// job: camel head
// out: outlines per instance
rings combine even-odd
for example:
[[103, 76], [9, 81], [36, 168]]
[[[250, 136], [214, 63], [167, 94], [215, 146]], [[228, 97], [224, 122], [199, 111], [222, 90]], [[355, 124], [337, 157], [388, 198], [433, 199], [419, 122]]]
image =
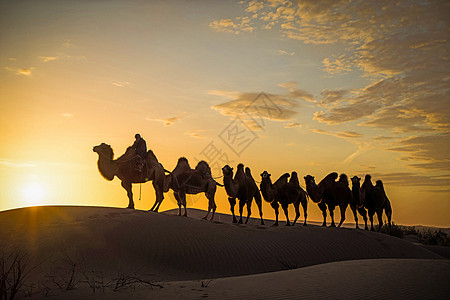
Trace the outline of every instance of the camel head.
[[271, 174], [266, 171], [264, 171], [264, 172], [260, 174], [260, 175], [263, 181], [264, 180], [270, 180], [270, 178]]
[[359, 189], [360, 185], [361, 178], [360, 178], [357, 176], [353, 176], [351, 179], [352, 185], [354, 187], [358, 187]]
[[315, 181], [314, 176], [310, 175], [306, 175], [304, 178], [306, 186], [316, 186], [316, 185]]
[[233, 168], [228, 165], [225, 165], [222, 169], [223, 175], [226, 176], [231, 176], [232, 178], [233, 174]]
[[104, 143], [100, 143], [102, 144], [93, 147], [93, 151], [99, 154], [99, 155], [103, 155], [110, 159], [112, 159], [114, 155], [113, 151], [111, 146]]

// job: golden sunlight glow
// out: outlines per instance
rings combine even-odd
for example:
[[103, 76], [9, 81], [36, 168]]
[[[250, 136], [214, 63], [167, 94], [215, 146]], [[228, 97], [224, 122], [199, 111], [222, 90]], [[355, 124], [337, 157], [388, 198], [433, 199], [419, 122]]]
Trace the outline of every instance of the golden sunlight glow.
[[38, 205], [44, 197], [46, 195], [45, 188], [40, 184], [35, 182], [31, 182], [26, 185], [21, 191], [22, 196], [25, 203], [29, 205]]

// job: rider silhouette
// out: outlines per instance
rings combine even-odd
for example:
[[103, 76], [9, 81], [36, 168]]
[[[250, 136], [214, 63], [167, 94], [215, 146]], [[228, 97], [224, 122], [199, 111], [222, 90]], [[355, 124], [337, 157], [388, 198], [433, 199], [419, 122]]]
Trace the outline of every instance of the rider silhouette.
[[142, 173], [142, 169], [145, 164], [146, 160], [147, 149], [146, 142], [140, 135], [141, 134], [136, 134], [135, 137], [135, 141], [131, 147], [135, 150], [136, 155], [140, 157], [142, 159], [138, 159], [136, 168]]

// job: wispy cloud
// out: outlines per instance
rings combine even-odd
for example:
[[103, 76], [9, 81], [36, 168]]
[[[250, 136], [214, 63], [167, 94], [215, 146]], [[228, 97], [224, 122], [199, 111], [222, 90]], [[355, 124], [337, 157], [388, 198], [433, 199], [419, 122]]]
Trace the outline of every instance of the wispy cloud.
[[178, 121], [183, 117], [185, 116], [185, 113], [178, 115], [173, 117], [161, 119], [157, 119], [155, 120], [163, 122], [165, 126], [170, 126], [174, 124], [174, 123]]
[[278, 52], [280, 53], [278, 54], [291, 56], [295, 55], [295, 52], [290, 52], [283, 50], [279, 50]]
[[33, 163], [27, 162], [21, 162], [13, 160], [7, 159], [0, 159], [0, 165], [3, 166], [15, 168], [32, 168], [37, 167], [37, 165]]
[[6, 70], [13, 72], [17, 75], [30, 76], [32, 76], [32, 73], [35, 68], [34, 67], [26, 68], [15, 68], [5, 67]]
[[201, 132], [201, 130], [192, 130], [185, 133], [186, 134], [194, 138], [203, 138], [205, 137], [198, 132]]
[[118, 87], [123, 87], [131, 84], [129, 83], [131, 82], [113, 82], [112, 84]]
[[403, 159], [406, 161], [413, 161], [410, 166], [427, 170], [435, 170], [450, 171], [450, 133], [445, 134], [441, 134], [418, 136], [408, 138], [401, 141], [397, 147], [390, 148], [389, 150], [404, 153], [405, 155]]
[[288, 123], [283, 127], [288, 128], [302, 127], [302, 123], [294, 122], [290, 123]]
[[334, 132], [330, 132], [325, 130], [319, 129], [313, 129], [313, 132], [329, 135], [342, 138], [349, 139], [361, 138], [363, 135], [359, 133], [352, 131]]
[[59, 58], [56, 56], [38, 56], [43, 62], [47, 62], [51, 61], [56, 60]]

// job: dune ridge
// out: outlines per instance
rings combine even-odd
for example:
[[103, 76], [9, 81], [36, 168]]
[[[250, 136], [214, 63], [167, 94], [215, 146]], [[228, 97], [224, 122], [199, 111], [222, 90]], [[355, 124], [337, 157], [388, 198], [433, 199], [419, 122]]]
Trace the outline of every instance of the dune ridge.
[[107, 273], [128, 272], [137, 273], [159, 281], [230, 277], [278, 271], [340, 261], [370, 259], [403, 258], [416, 259], [442, 259], [442, 257], [426, 249], [393, 237], [378, 233], [344, 228], [323, 228], [318, 226], [272, 227], [203, 221], [195, 218], [175, 216], [171, 213], [157, 213], [117, 208], [93, 207], [49, 206], [17, 209], [0, 213], [0, 236], [4, 237], [0, 245], [4, 249], [12, 250], [18, 248], [30, 254], [31, 263], [36, 265], [41, 264], [33, 276], [51, 273], [57, 264], [66, 256], [82, 265], [87, 269]]

